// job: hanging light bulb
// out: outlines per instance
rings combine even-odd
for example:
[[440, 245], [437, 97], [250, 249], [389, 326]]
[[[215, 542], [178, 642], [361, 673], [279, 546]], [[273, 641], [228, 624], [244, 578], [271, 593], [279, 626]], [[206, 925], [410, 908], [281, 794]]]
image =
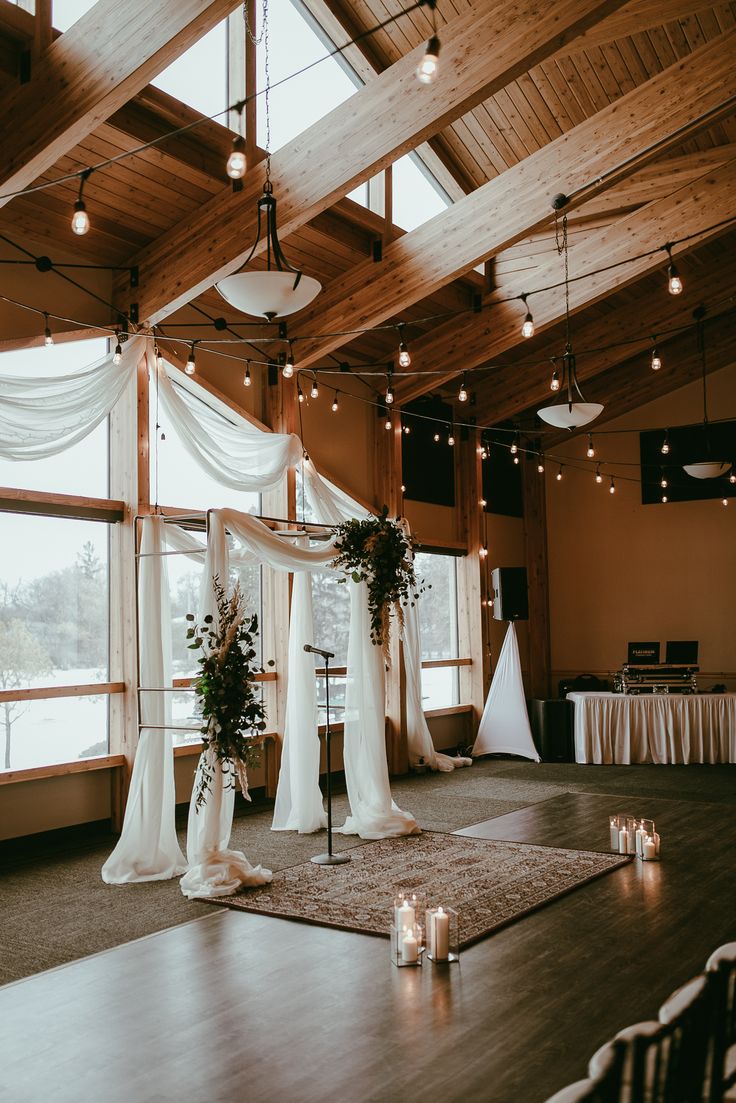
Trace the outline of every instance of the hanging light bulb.
[[440, 40], [434, 33], [427, 43], [424, 54], [416, 71], [417, 78], [421, 84], [431, 84], [435, 79], [437, 75], [439, 67]]
[[481, 460], [483, 461], [487, 460], [488, 456], [488, 451], [485, 443], [482, 443], [479, 452]]
[[558, 369], [554, 368], [550, 384], [550, 391], [556, 392], [560, 390], [560, 381]]
[[598, 464], [596, 468], [595, 478], [595, 482], [600, 485], [603, 481], [603, 477], [600, 471], [600, 464]]
[[665, 475], [664, 471], [662, 471], [660, 482], [660, 487], [664, 489], [668, 488], [668, 480]]
[[411, 364], [411, 356], [407, 345], [403, 337], [403, 325], [398, 326], [399, 340], [399, 350], [398, 363], [401, 368], [408, 368]]
[[671, 251], [672, 247], [669, 243], [664, 246], [668, 256], [668, 267], [667, 271], [668, 281], [668, 289], [670, 294], [675, 295], [679, 295], [683, 290], [683, 284], [673, 260]]
[[402, 426], [404, 435], [409, 435], [411, 431], [410, 425], [406, 424]]
[[736, 472], [732, 471], [729, 477], [729, 482], [732, 484], [736, 484]]
[[391, 415], [387, 413], [385, 421], [385, 429], [389, 432], [392, 428], [392, 421], [390, 416]]
[[510, 447], [510, 453], [515, 456], [518, 451], [519, 432], [516, 432], [514, 438]]
[[538, 473], [543, 473], [545, 469], [544, 462], [544, 457], [543, 453], [540, 453], [538, 458], [537, 469]]
[[47, 348], [54, 344], [53, 336], [49, 326], [49, 317], [48, 313], [44, 312], [45, 327], [44, 332], [44, 344]]
[[666, 495], [662, 495], [661, 500], [662, 503], [666, 504], [668, 501], [668, 496]]
[[244, 374], [243, 384], [245, 387], [249, 387], [252, 385], [252, 381], [249, 366], [246, 366], [245, 375]]
[[563, 475], [563, 466], [561, 463], [558, 471], [556, 475], [556, 480], [559, 481], [557, 482], [562, 481]]
[[521, 335], [525, 338], [531, 338], [534, 334], [535, 330], [533, 317], [531, 312], [528, 307], [526, 294], [522, 294], [520, 297], [525, 306], [527, 306], [527, 311], [521, 329]]
[[387, 372], [387, 384], [385, 397], [385, 401], [387, 405], [393, 404], [394, 400], [394, 394], [392, 386], [391, 372]]
[[479, 557], [485, 559], [488, 554], [488, 548], [484, 543], [479, 550]]
[[75, 203], [71, 223], [71, 228], [74, 234], [78, 236], [83, 236], [90, 230], [90, 221], [83, 198], [83, 188], [92, 170], [84, 170], [80, 176], [80, 184], [78, 197]]
[[332, 412], [337, 412], [339, 408], [338, 395], [339, 397], [339, 391], [336, 391], [331, 407]]
[[291, 342], [289, 342], [289, 352], [282, 369], [282, 373], [283, 377], [288, 379], [293, 376], [295, 368], [295, 364]]
[[436, 444], [440, 441], [441, 437], [440, 433], [437, 431], [434, 432], [433, 439]]
[[593, 439], [592, 434], [588, 434], [588, 446], [586, 452], [586, 456], [590, 459], [594, 458], [595, 454], [595, 449], [593, 443]]
[[724, 507], [728, 505], [729, 504], [729, 500], [727, 498], [723, 498], [722, 501], [722, 503]]
[[615, 485], [613, 477], [611, 477], [610, 482], [609, 488], [609, 492], [612, 496], [615, 492]]
[[462, 378], [460, 390], [458, 394], [458, 401], [463, 402], [468, 402], [468, 395], [466, 387], [466, 373], [464, 373]]
[[481, 498], [479, 504], [482, 509], [485, 509], [487, 505], [488, 504], [486, 499], [485, 498]]
[[232, 148], [227, 161], [226, 170], [228, 177], [233, 180], [240, 180], [245, 176], [247, 167], [245, 149], [245, 143], [242, 135], [236, 135], [232, 144]]
[[122, 357], [122, 351], [119, 332], [115, 331], [115, 337], [116, 343], [112, 359], [112, 363], [117, 366], [121, 363]]
[[652, 336], [653, 346], [651, 360], [651, 368], [654, 372], [660, 370], [662, 366], [662, 361], [657, 348], [655, 338]]
[[297, 394], [298, 402], [303, 404], [305, 400], [304, 394], [299, 384], [297, 384]]
[[455, 443], [455, 437], [453, 431], [451, 426], [448, 432], [448, 446], [453, 447]]
[[402, 483], [400, 489], [402, 494], [405, 494], [406, 492], [406, 485]]
[[661, 454], [665, 455], [669, 454], [670, 450], [670, 446], [668, 438], [668, 434], [666, 431], [663, 442], [660, 449]]
[[192, 342], [189, 354], [185, 367], [185, 373], [190, 376], [194, 375], [196, 366], [195, 361], [195, 342]]
[[159, 348], [156, 344], [154, 347], [154, 356], [156, 361], [157, 369], [163, 372], [164, 366], [164, 362], [163, 357]]
[[520, 462], [520, 458], [518, 455], [514, 455], [513, 459], [513, 463], [517, 466]]

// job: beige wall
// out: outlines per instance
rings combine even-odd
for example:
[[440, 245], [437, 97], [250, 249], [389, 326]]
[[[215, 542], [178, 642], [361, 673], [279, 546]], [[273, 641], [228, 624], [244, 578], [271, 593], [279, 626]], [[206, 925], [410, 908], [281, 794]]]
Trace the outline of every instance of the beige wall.
[[[718, 501], [642, 505], [638, 483], [617, 479], [615, 495], [609, 493], [607, 476], [602, 486], [595, 484], [592, 471], [565, 470], [562, 482], [555, 481], [556, 467], [547, 464], [547, 503], [552, 663], [555, 678], [566, 672], [611, 672], [621, 668], [628, 640], [698, 639], [700, 643], [701, 686], [706, 689], [717, 680], [736, 686], [736, 498], [726, 508]], [[697, 422], [702, 416], [702, 389], [698, 383], [645, 406], [606, 427], [654, 428]], [[636, 476], [639, 453], [638, 432], [600, 438], [595, 442], [600, 458], [615, 460], [615, 474]], [[711, 418], [736, 417], [736, 366], [709, 376], [708, 391]], [[554, 452], [584, 467], [587, 438], [582, 435]]]

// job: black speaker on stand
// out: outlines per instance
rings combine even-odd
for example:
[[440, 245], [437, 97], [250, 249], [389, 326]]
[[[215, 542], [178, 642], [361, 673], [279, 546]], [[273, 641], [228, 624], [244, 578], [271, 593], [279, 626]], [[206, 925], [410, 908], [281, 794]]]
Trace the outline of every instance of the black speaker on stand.
[[507, 621], [520, 620], [528, 620], [528, 607], [527, 574], [525, 567], [501, 567], [492, 569], [492, 584], [494, 593], [493, 608], [494, 619]]

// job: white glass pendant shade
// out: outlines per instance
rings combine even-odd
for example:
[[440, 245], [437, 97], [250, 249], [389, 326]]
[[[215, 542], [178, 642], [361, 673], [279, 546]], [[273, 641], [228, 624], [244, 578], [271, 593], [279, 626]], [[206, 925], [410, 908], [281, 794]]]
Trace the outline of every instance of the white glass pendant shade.
[[541, 408], [537, 412], [539, 417], [549, 424], [557, 428], [572, 429], [588, 424], [600, 415], [604, 408], [602, 404], [597, 403], [575, 402], [571, 403], [565, 402]]
[[302, 275], [295, 289], [294, 282], [296, 277], [293, 272], [274, 270], [239, 272], [226, 277], [215, 285], [224, 299], [239, 311], [255, 317], [281, 317], [295, 313], [310, 304], [321, 290], [321, 284], [314, 278]]
[[712, 462], [710, 461], [684, 465], [683, 470], [691, 477], [699, 479], [709, 479], [718, 478], [728, 473], [731, 468], [731, 464], [722, 462]]

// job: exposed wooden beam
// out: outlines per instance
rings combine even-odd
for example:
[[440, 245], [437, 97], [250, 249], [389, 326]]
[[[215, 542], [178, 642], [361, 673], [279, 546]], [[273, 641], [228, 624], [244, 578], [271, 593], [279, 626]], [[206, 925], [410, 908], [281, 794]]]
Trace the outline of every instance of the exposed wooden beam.
[[[663, 243], [677, 238], [685, 228], [698, 238], [674, 250], [689, 251], [725, 233], [729, 227], [715, 225], [733, 215], [733, 195], [736, 184], [736, 160], [682, 188], [665, 199], [646, 206], [589, 239], [584, 263], [572, 256], [572, 275], [584, 277], [570, 285], [570, 309], [573, 314], [660, 269], [665, 297], [666, 255], [660, 251]], [[519, 303], [502, 304], [465, 325], [456, 325], [453, 332], [444, 325], [441, 341], [437, 331], [411, 346], [416, 361], [429, 370], [443, 368], [449, 361], [468, 369], [496, 359], [521, 343]], [[486, 422], [496, 422], [515, 416], [530, 406], [537, 396], [548, 397], [549, 372], [540, 371], [538, 364], [511, 365], [494, 373], [491, 398], [486, 405]], [[564, 296], [559, 288], [534, 297], [534, 324], [540, 332], [564, 319]], [[412, 382], [411, 391], [415, 395], [438, 385], [440, 381], [436, 375], [425, 381]], [[540, 282], [553, 283], [560, 277], [560, 261], [540, 274]], [[579, 375], [582, 380], [596, 371], [595, 357], [581, 359]], [[604, 266], [607, 270], [585, 277]], [[454, 372], [440, 378], [453, 378]], [[660, 250], [646, 257], [650, 250]]]
[[381, 323], [540, 226], [550, 224], [552, 194], [559, 192], [569, 195], [589, 182], [589, 187], [574, 198], [569, 210], [650, 162], [668, 148], [681, 143], [685, 132], [693, 134], [726, 111], [722, 105], [731, 96], [730, 112], [736, 104], [736, 75], [733, 64], [736, 30], [701, 48], [633, 91], [386, 248], [380, 267], [364, 262], [330, 285], [298, 322], [303, 332], [321, 331], [335, 336], [298, 341], [299, 362], [306, 367], [351, 340], [340, 334]]
[[[564, 0], [541, 12], [537, 0], [478, 0], [443, 28], [443, 67], [435, 84], [420, 86], [414, 73], [425, 47], [418, 47], [275, 154], [272, 159], [272, 173], [278, 198], [280, 231], [283, 237], [445, 126], [620, 5], [620, 0]], [[153, 324], [241, 265], [255, 235], [256, 203], [262, 189], [262, 172], [254, 169], [245, 179], [242, 193], [233, 195], [227, 188], [182, 225], [169, 232], [135, 258], [141, 273], [140, 316]]]
[[51, 44], [35, 67], [33, 78], [4, 99], [0, 121], [0, 146], [3, 150], [3, 164], [0, 173], [0, 205], [9, 201], [9, 193], [26, 187], [132, 97], [171, 62], [237, 6], [237, 0], [130, 0], [122, 6], [118, 0], [101, 0], [64, 34]]
[[712, 0], [641, 0], [630, 0], [624, 6], [594, 27], [583, 33], [564, 53], [569, 54], [602, 45], [676, 21], [713, 8]]

